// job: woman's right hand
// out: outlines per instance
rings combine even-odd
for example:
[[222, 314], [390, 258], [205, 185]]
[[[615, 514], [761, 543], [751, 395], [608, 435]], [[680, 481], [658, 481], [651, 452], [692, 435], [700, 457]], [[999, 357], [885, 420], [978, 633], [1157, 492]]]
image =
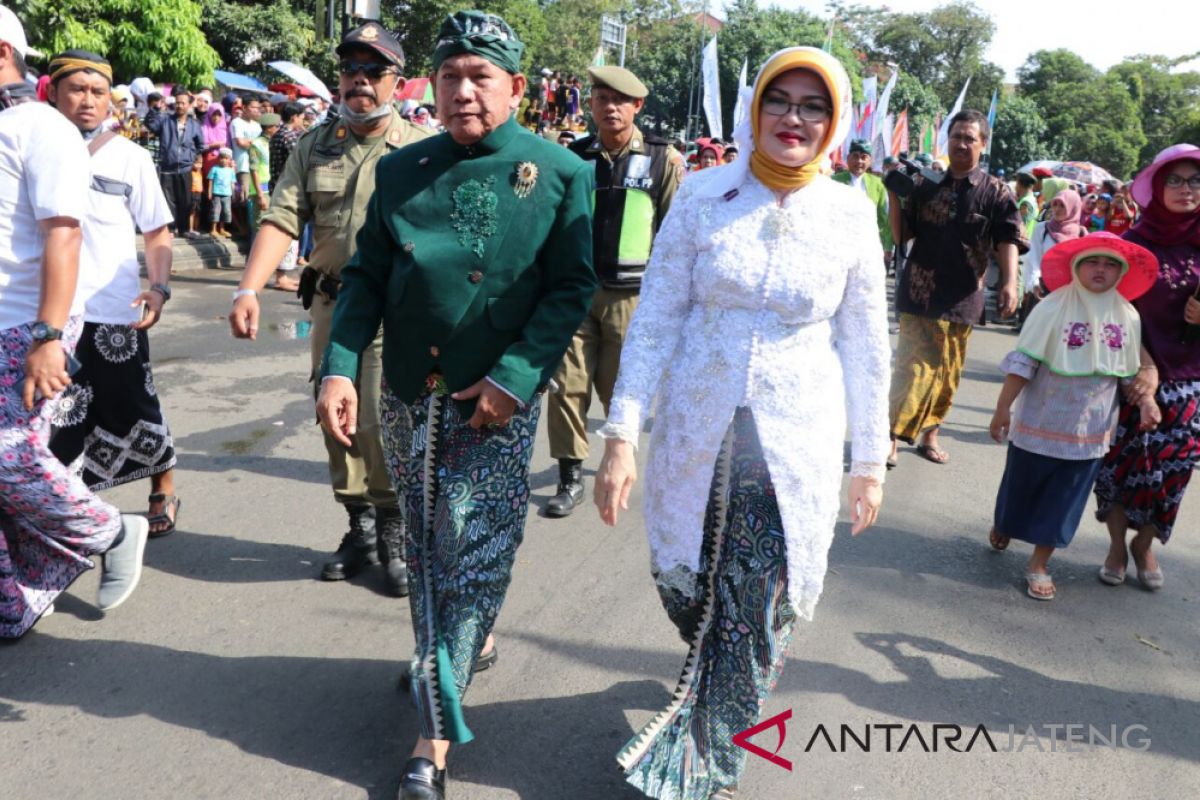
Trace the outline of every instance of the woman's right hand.
[[1184, 310], [1184, 318], [1185, 322], [1191, 325], [1200, 325], [1200, 302], [1194, 297], [1189, 297]]
[[606, 439], [605, 452], [595, 481], [594, 492], [594, 500], [603, 522], [611, 527], [616, 525], [620, 510], [628, 510], [628, 499], [632, 488], [637, 479], [637, 471], [633, 446], [630, 442], [619, 439]]
[[1138, 404], [1145, 396], [1154, 397], [1158, 387], [1158, 376], [1157, 369], [1150, 365], [1144, 365], [1138, 371], [1132, 381], [1122, 387], [1126, 402], [1130, 404]]

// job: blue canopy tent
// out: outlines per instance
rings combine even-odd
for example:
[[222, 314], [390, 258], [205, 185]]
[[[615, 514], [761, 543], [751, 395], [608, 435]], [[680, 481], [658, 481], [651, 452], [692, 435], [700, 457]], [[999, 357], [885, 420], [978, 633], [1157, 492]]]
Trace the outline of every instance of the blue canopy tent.
[[214, 70], [213, 74], [217, 81], [222, 85], [234, 90], [249, 91], [268, 94], [269, 90], [267, 85], [254, 78], [223, 70]]

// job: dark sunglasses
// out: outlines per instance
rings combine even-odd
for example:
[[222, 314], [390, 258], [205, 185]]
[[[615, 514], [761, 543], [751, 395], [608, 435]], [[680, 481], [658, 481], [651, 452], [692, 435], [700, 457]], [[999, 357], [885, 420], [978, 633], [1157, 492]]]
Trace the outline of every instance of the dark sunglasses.
[[390, 65], [373, 62], [360, 62], [345, 60], [339, 62], [338, 67], [339, 74], [351, 76], [361, 71], [368, 79], [378, 79], [394, 71]]

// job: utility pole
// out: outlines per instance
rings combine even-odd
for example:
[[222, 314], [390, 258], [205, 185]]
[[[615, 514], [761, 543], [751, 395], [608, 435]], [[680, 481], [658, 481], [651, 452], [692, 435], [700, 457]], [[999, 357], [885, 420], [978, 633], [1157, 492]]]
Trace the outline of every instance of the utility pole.
[[698, 132], [698, 122], [700, 102], [699, 94], [701, 90], [698, 84], [697, 77], [700, 66], [697, 62], [697, 57], [706, 43], [705, 37], [708, 15], [708, 0], [705, 0], [701, 19], [699, 20], [698, 45], [693, 51], [689, 79], [689, 98], [687, 119], [685, 129], [685, 141], [691, 141], [694, 123]]

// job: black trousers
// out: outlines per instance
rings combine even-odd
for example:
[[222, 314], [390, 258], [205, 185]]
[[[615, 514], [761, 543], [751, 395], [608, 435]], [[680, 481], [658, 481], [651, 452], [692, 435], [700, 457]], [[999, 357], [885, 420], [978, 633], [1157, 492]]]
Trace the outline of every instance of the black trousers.
[[190, 216], [192, 211], [191, 170], [185, 172], [160, 174], [160, 181], [169, 207], [175, 218], [175, 235], [182, 235], [190, 230]]

